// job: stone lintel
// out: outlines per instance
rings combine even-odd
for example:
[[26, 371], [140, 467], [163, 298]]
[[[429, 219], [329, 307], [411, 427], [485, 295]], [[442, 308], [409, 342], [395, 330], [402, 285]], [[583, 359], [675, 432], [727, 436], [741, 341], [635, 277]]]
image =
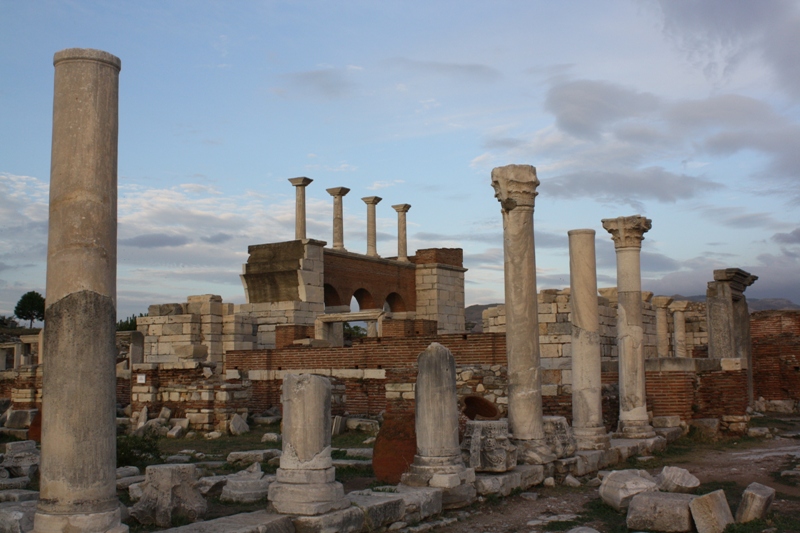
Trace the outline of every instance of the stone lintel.
[[637, 214], [632, 216], [625, 216], [612, 219], [601, 219], [602, 226], [611, 234], [616, 249], [630, 247], [641, 248], [641, 243], [644, 239], [644, 233], [650, 230], [652, 226], [652, 220]]
[[652, 303], [658, 308], [666, 308], [673, 302], [673, 298], [666, 296], [654, 296], [652, 299]]
[[691, 302], [684, 300], [674, 301], [669, 305], [669, 310], [673, 312], [685, 312], [688, 308]]
[[713, 271], [714, 281], [719, 282], [728, 282], [732, 291], [741, 294], [758, 279], [758, 277], [738, 268], [728, 268], [726, 269], [718, 269]]

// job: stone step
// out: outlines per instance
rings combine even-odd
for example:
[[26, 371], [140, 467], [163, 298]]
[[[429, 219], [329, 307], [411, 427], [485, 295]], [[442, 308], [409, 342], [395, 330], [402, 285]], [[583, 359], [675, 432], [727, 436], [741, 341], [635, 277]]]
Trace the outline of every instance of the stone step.
[[274, 514], [262, 510], [254, 512], [239, 514], [164, 530], [165, 532], [184, 533], [294, 533], [294, 528], [290, 516]]

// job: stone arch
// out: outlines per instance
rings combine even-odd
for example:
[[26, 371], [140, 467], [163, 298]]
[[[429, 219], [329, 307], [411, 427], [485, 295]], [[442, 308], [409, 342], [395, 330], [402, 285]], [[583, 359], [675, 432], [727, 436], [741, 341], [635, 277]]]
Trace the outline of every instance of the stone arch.
[[387, 303], [391, 312], [406, 312], [407, 310], [405, 302], [400, 294], [396, 292], [391, 292], [386, 298], [386, 305]]
[[354, 292], [353, 296], [357, 301], [359, 305], [360, 310], [374, 309], [378, 307], [377, 306], [371, 293], [365, 289], [360, 288]]
[[337, 306], [343, 305], [341, 299], [337, 290], [331, 285], [326, 283], [324, 286], [324, 303], [326, 307]]

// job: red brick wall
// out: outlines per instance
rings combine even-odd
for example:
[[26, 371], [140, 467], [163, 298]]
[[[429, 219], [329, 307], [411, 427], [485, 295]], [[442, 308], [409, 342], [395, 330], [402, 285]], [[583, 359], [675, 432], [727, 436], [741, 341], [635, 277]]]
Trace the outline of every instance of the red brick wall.
[[[692, 372], [662, 372], [646, 372], [646, 390], [648, 410], [652, 411], [654, 416], [679, 416], [683, 420], [687, 421], [693, 418], [692, 406], [694, 402], [696, 374]], [[744, 393], [746, 394], [746, 387]]]
[[387, 297], [392, 293], [398, 293], [403, 301], [405, 309], [393, 309], [393, 311], [416, 311], [416, 271], [412, 264], [400, 264], [387, 261], [378, 261], [352, 255], [338, 253], [324, 249], [324, 283], [333, 287], [338, 295], [339, 302], [326, 301], [326, 305], [349, 305], [352, 297], [357, 290], [364, 289], [371, 294], [372, 300], [371, 304], [362, 304], [362, 310], [369, 308], [382, 308]]
[[302, 325], [291, 324], [287, 325], [276, 325], [276, 339], [275, 343], [278, 350], [292, 345], [295, 340], [314, 338], [315, 334], [315, 327], [312, 325]]
[[408, 259], [415, 264], [431, 264], [436, 263], [449, 265], [459, 267], [463, 267], [463, 250], [459, 248], [436, 248], [432, 249], [427, 249], [417, 250], [415, 255]]
[[131, 378], [119, 378], [119, 376], [116, 380], [116, 403], [124, 407], [131, 403]]
[[751, 328], [754, 394], [755, 398], [762, 397], [767, 400], [800, 400], [800, 311], [764, 311], [751, 314]]
[[414, 319], [416, 320], [384, 320], [382, 327], [382, 336], [390, 338], [422, 336], [431, 336], [436, 335], [438, 322], [434, 320]]
[[745, 415], [748, 406], [747, 383], [747, 370], [722, 372], [722, 371], [705, 372], [698, 374], [697, 390], [695, 392], [693, 418], [718, 418], [724, 415]]

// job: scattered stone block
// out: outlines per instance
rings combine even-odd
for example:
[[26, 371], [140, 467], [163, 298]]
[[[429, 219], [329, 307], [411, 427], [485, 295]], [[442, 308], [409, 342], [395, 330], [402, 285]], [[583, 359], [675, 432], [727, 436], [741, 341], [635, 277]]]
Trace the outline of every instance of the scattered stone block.
[[745, 490], [738, 508], [735, 519], [737, 523], [744, 523], [765, 518], [768, 511], [774, 499], [776, 493], [775, 489], [753, 481]]
[[694, 493], [701, 483], [698, 478], [691, 474], [688, 470], [681, 468], [669, 466], [665, 466], [660, 474], [656, 478], [656, 482], [659, 490], [667, 492], [678, 493], [684, 493], [689, 494]]
[[191, 455], [178, 454], [172, 455], [167, 457], [165, 461], [168, 464], [180, 464], [189, 463], [191, 459]]
[[197, 478], [197, 470], [195, 465], [187, 464], [179, 465], [155, 465], [146, 467], [146, 476], [141, 497], [134, 507], [130, 511], [130, 515], [142, 524], [147, 525], [155, 524], [160, 527], [169, 527], [174, 517], [183, 517], [193, 522], [205, 515], [207, 508], [206, 501], [195, 486]]
[[199, 479], [196, 484], [196, 487], [204, 497], [219, 497], [227, 481], [227, 476], [207, 476]]
[[213, 431], [205, 434], [205, 438], [208, 440], [213, 440], [222, 437], [222, 433], [218, 431]]
[[690, 425], [698, 430], [703, 437], [710, 438], [715, 438], [718, 436], [720, 429], [720, 420], [717, 418], [707, 418], [703, 419], [694, 419], [690, 421]]
[[345, 427], [345, 422], [342, 416], [337, 415], [332, 417], [332, 422], [331, 435], [340, 435]]
[[276, 442], [281, 442], [281, 435], [277, 433], [265, 433], [262, 437], [261, 441], [262, 443], [271, 442], [278, 443]]
[[575, 488], [579, 487], [582, 485], [580, 481], [576, 478], [570, 474], [568, 475], [567, 475], [564, 481], [564, 485]]
[[357, 507], [350, 507], [345, 509], [339, 510], [316, 516], [303, 516], [295, 518], [293, 522], [295, 533], [318, 533], [322, 532], [355, 533], [361, 531], [365, 524], [366, 519], [362, 510]]
[[238, 514], [188, 525], [167, 530], [172, 533], [217, 533], [221, 532], [230, 533], [295, 533], [291, 517], [273, 514], [263, 510]]
[[695, 524], [698, 533], [722, 533], [729, 524], [734, 523], [734, 519], [727, 501], [723, 490], [718, 490], [705, 495], [695, 497], [690, 503], [690, 507]]
[[404, 485], [398, 485], [396, 490], [398, 495], [403, 499], [405, 506], [405, 515], [402, 519], [409, 523], [416, 523], [428, 517], [438, 514], [442, 512], [442, 491], [439, 489], [424, 487], [412, 487]]
[[12, 489], [8, 490], [0, 491], [0, 502], [20, 502], [25, 501], [38, 500], [39, 496], [39, 492], [30, 490], [18, 489]]
[[167, 422], [171, 419], [172, 410], [166, 407], [162, 407], [162, 408], [158, 416], [158, 418], [163, 420]]
[[670, 533], [686, 533], [693, 530], [693, 526], [690, 503], [696, 496], [688, 494], [654, 492], [642, 492], [632, 498], [629, 505], [626, 520], [628, 529], [632, 531], [647, 530]]
[[543, 480], [543, 485], [546, 487], [553, 487], [556, 485], [555, 480], [552, 476], [548, 477]]
[[380, 428], [378, 421], [370, 419], [354, 418], [348, 418], [346, 422], [346, 426], [348, 430], [365, 432], [373, 434], [377, 434]]
[[658, 416], [652, 418], [652, 422], [651, 424], [653, 428], [673, 428], [680, 427], [681, 423], [681, 420], [679, 416]]
[[127, 477], [136, 476], [140, 475], [141, 473], [139, 468], [134, 466], [123, 466], [116, 469], [116, 478], [119, 479]]
[[116, 490], [127, 490], [131, 485], [144, 482], [146, 477], [143, 475], [138, 475], [136, 476], [131, 476], [123, 478], [118, 479], [116, 483]]
[[38, 411], [36, 408], [31, 410], [12, 410], [8, 412], [5, 424], [5, 428], [18, 429], [25, 429], [30, 427]]
[[243, 418], [238, 414], [234, 414], [230, 421], [229, 425], [229, 429], [232, 435], [240, 435], [249, 432], [250, 430], [249, 426]]
[[34, 500], [19, 502], [8, 502], [0, 504], [0, 531], [15, 533], [26, 533], [32, 531], [34, 518], [38, 502]]
[[654, 492], [658, 490], [657, 484], [653, 481], [641, 476], [638, 470], [622, 470], [618, 471], [613, 471], [604, 478], [599, 489], [599, 495], [604, 502], [618, 511], [626, 509], [634, 496], [643, 492]]
[[30, 482], [30, 478], [26, 476], [14, 478], [6, 479], [0, 479], [0, 490], [19, 489], [23, 489], [27, 487]]
[[679, 427], [672, 427], [668, 428], [654, 428], [656, 435], [666, 440], [667, 443], [671, 443], [675, 441], [680, 438], [683, 434], [683, 428]]
[[600, 532], [593, 528], [585, 526], [581, 526], [574, 528], [570, 529], [567, 533], [600, 533]]
[[402, 519], [405, 511], [405, 505], [402, 497], [396, 494], [384, 493], [383, 494], [370, 491], [356, 491], [348, 494], [347, 496], [351, 503], [362, 510], [365, 516], [366, 527], [371, 531], [381, 528]]
[[36, 446], [36, 442], [32, 440], [27, 440], [18, 442], [11, 442], [6, 444], [6, 452], [0, 465], [8, 471], [12, 477], [32, 477], [37, 470], [40, 463], [40, 453]]
[[476, 474], [475, 487], [478, 494], [483, 495], [496, 494], [502, 496], [508, 496], [512, 491], [521, 487], [521, 478], [520, 473], [513, 471], [496, 474]]
[[253, 423], [257, 425], [269, 425], [276, 424], [280, 422], [282, 418], [281, 416], [257, 416], [253, 418]]
[[753, 438], [771, 438], [772, 436], [771, 432], [770, 432], [769, 428], [765, 427], [752, 427], [747, 430], [747, 436]]
[[167, 438], [179, 438], [183, 435], [184, 431], [184, 429], [179, 425], [175, 425], [169, 430], [167, 434]]
[[139, 483], [135, 483], [129, 486], [128, 489], [129, 498], [134, 502], [136, 502], [140, 500], [143, 494], [144, 490], [144, 481]]
[[249, 451], [230, 452], [226, 459], [228, 463], [244, 463], [248, 464], [257, 463], [261, 463], [275, 456], [276, 455], [268, 450], [251, 450]]

